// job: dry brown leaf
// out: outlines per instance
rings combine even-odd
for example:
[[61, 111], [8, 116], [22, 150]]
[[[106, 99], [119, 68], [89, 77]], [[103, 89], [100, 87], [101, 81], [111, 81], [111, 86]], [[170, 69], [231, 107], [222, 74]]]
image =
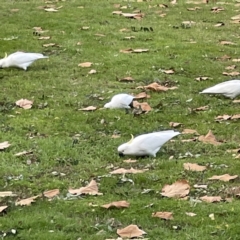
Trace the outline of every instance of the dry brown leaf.
[[129, 159], [125, 160], [123, 160], [123, 162], [128, 163], [133, 163], [137, 162], [137, 160]]
[[119, 138], [122, 137], [118, 134], [114, 134], [110, 137], [115, 139], [117, 138]]
[[188, 11], [194, 11], [202, 9], [199, 7], [193, 7], [195, 8], [187, 8]]
[[91, 62], [84, 62], [79, 64], [78, 65], [78, 66], [83, 67], [91, 67], [93, 63]]
[[240, 20], [235, 20], [231, 21], [231, 23], [238, 24], [240, 23]]
[[122, 11], [113, 11], [112, 14], [118, 15], [122, 15]]
[[168, 70], [162, 70], [163, 73], [167, 74], [171, 74], [175, 73], [174, 70], [170, 69]]
[[90, 74], [94, 74], [98, 72], [94, 69], [92, 69], [87, 73]]
[[121, 32], [129, 32], [130, 30], [131, 29], [124, 28], [119, 30]]
[[185, 212], [186, 215], [192, 217], [196, 216], [197, 214], [190, 212]]
[[125, 53], [142, 53], [147, 52], [150, 50], [148, 49], [135, 49], [130, 48], [126, 49], [120, 50], [120, 52]]
[[167, 87], [157, 84], [159, 83], [153, 82], [155, 83], [152, 83], [146, 86], [140, 86], [136, 88], [139, 89], [143, 89], [141, 88], [157, 91], [165, 91], [177, 89], [177, 87]]
[[182, 132], [182, 134], [191, 134], [200, 135], [196, 130], [190, 129], [184, 129]]
[[119, 81], [124, 82], [133, 82], [134, 80], [132, 77], [128, 76], [120, 79], [119, 80]]
[[54, 8], [50, 7], [52, 8], [45, 8], [44, 10], [47, 12], [58, 12], [58, 10]]
[[32, 151], [22, 151], [24, 152], [20, 152], [13, 155], [16, 156], [18, 156], [16, 157], [21, 156], [31, 154], [34, 152]]
[[228, 76], [238, 76], [240, 73], [240, 72], [236, 71], [232, 72], [228, 72], [230, 73], [226, 72], [224, 72], [221, 74]]
[[220, 27], [226, 25], [222, 22], [220, 22], [216, 24], [215, 23], [214, 27]]
[[225, 45], [236, 45], [236, 44], [230, 41], [220, 41], [220, 44]]
[[198, 140], [205, 143], [209, 143], [215, 145], [219, 145], [222, 143], [217, 141], [215, 136], [213, 134], [211, 130], [210, 129], [208, 133], [206, 136], [200, 135], [202, 136], [199, 136]]
[[121, 4], [114, 4], [113, 7], [116, 8], [120, 8], [121, 6]]
[[93, 111], [97, 109], [97, 107], [93, 106], [90, 106], [83, 108], [77, 110], [86, 111]]
[[238, 149], [230, 149], [225, 152], [232, 153], [232, 152], [235, 153], [240, 153], [240, 148], [236, 148]]
[[209, 77], [198, 77], [194, 79], [197, 81], [204, 81], [209, 79]]
[[18, 195], [15, 194], [11, 191], [3, 191], [5, 192], [0, 192], [0, 198], [3, 197], [13, 197]]
[[125, 201], [116, 201], [114, 202], [110, 202], [112, 203], [102, 205], [101, 207], [105, 208], [107, 209], [111, 207], [122, 208], [128, 208], [130, 204], [129, 202]]
[[47, 40], [51, 38], [50, 36], [42, 36], [37, 39], [41, 40]]
[[142, 92], [134, 96], [134, 99], [138, 99], [139, 101], [139, 99], [150, 98], [150, 95], [146, 95], [148, 94], [146, 92]]
[[232, 70], [236, 68], [236, 65], [231, 65], [224, 68], [227, 70]]
[[223, 9], [225, 8], [217, 7], [212, 7], [211, 10], [211, 12], [218, 13], [225, 10]]
[[58, 46], [58, 47], [60, 46], [55, 43], [47, 43], [49, 44], [44, 44], [41, 46], [45, 47], [49, 47]]
[[120, 14], [124, 17], [129, 18], [139, 19], [139, 20], [144, 17], [144, 14], [140, 13], [124, 13]]
[[[180, 141], [182, 142], [194, 142], [199, 138], [192, 138], [188, 139], [184, 139]], [[172, 140], [170, 141], [174, 141], [176, 140]]]
[[184, 125], [181, 123], [175, 122], [171, 122], [170, 121], [169, 126], [174, 128]]
[[82, 26], [81, 29], [83, 30], [87, 30], [91, 28], [88, 26]]
[[128, 169], [122, 168], [120, 168], [115, 170], [109, 173], [112, 174], [126, 174], [130, 173], [134, 174], [138, 173], [142, 173], [149, 170], [150, 169], [144, 169], [140, 170], [132, 168]]
[[4, 211], [8, 206], [0, 206], [0, 213]]
[[80, 194], [96, 195], [102, 195], [102, 193], [99, 193], [98, 190], [98, 186], [96, 181], [95, 180], [91, 180], [91, 181], [86, 187], [82, 187], [78, 189], [71, 189], [71, 188], [67, 191], [71, 194], [82, 195]]
[[205, 195], [207, 196], [200, 197], [200, 200], [211, 203], [216, 202], [220, 202], [222, 200], [221, 196], [209, 196]]
[[236, 103], [240, 103], [240, 100], [234, 100], [231, 102]]
[[138, 101], [133, 101], [133, 107], [136, 108], [140, 108], [142, 111], [143, 112], [147, 113], [148, 112], [152, 110], [152, 109], [148, 103], [146, 102], [139, 103]]
[[152, 217], [156, 217], [167, 220], [172, 220], [173, 218], [173, 213], [171, 212], [154, 212], [156, 213], [152, 213]]
[[223, 115], [215, 117], [215, 120], [218, 121], [228, 120], [231, 119], [231, 116], [226, 114]]
[[223, 55], [222, 57], [217, 57], [217, 60], [223, 61], [231, 59], [231, 57], [227, 55]]
[[236, 15], [236, 16], [230, 18], [233, 20], [240, 20], [240, 15]]
[[122, 229], [117, 229], [117, 233], [120, 237], [125, 238], [131, 238], [140, 237], [144, 234], [145, 234], [147, 233], [140, 229], [139, 229], [137, 225], [130, 225]]
[[210, 178], [207, 179], [210, 180], [218, 180], [226, 182], [230, 182], [228, 181], [233, 180], [237, 178], [238, 176], [239, 175], [234, 175], [232, 176], [228, 174], [223, 174], [225, 175], [215, 175]]
[[128, 40], [135, 39], [135, 36], [128, 36], [124, 37], [124, 39]]
[[35, 199], [39, 197], [39, 195], [35, 196], [25, 199], [20, 200], [15, 202], [15, 205], [17, 206], [21, 205], [19, 206], [26, 206], [31, 205], [32, 202], [35, 202]]
[[203, 106], [193, 109], [193, 111], [205, 111], [209, 109], [209, 106], [207, 105], [205, 106]]
[[240, 62], [240, 58], [236, 59], [232, 59], [233, 62]]
[[201, 172], [206, 170], [207, 169], [206, 166], [201, 166], [195, 163], [184, 163], [184, 168], [185, 170], [196, 171]]
[[5, 142], [0, 143], [0, 150], [3, 150], [9, 147], [10, 146], [12, 145], [8, 143], [10, 142], [6, 141], [3, 141]]
[[32, 107], [33, 101], [32, 101], [25, 99], [21, 99], [17, 101], [16, 100], [15, 104], [20, 107], [26, 109], [30, 109]]
[[59, 189], [54, 189], [52, 190], [45, 191], [44, 190], [43, 195], [48, 198], [52, 198], [59, 194], [60, 193]]
[[177, 181], [171, 185], [165, 185], [162, 189], [162, 191], [161, 195], [167, 197], [172, 198], [170, 197], [182, 198], [188, 195], [190, 190], [190, 186], [186, 180], [179, 180]]

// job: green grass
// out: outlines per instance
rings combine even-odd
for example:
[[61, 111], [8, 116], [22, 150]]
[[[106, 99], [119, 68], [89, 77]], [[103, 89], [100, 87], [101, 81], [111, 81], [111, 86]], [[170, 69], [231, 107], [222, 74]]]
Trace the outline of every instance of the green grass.
[[[239, 147], [239, 121], [232, 121], [217, 123], [214, 119], [217, 115], [239, 113], [239, 105], [223, 97], [204, 96], [197, 93], [202, 90], [219, 82], [233, 78], [222, 74], [227, 66], [235, 64], [238, 72], [240, 63], [234, 63], [230, 60], [220, 61], [216, 59], [228, 54], [232, 59], [239, 57], [239, 35], [240, 25], [231, 23], [231, 18], [239, 13], [235, 1], [229, 1], [224, 4], [187, 4], [181, 0], [175, 5], [166, 2], [169, 7], [165, 9], [156, 6], [160, 2], [155, 0], [142, 2], [130, 1], [58, 1], [47, 4], [39, 0], [31, 1], [1, 1], [1, 14], [0, 53], [3, 58], [5, 51], [9, 54], [18, 50], [44, 53], [50, 59], [37, 61], [26, 71], [14, 68], [0, 69], [0, 142], [9, 141], [12, 145], [7, 149], [0, 152], [0, 191], [13, 191], [18, 197], [0, 198], [0, 206], [8, 205], [8, 209], [0, 218], [0, 236], [12, 229], [18, 230], [16, 235], [7, 234], [7, 239], [71, 239], [98, 240], [117, 237], [116, 230], [135, 223], [146, 232], [149, 239], [178, 239], [182, 240], [229, 239], [239, 239], [239, 200], [235, 197], [232, 203], [197, 203], [161, 197], [161, 189], [166, 184], [171, 184], [179, 179], [187, 179], [191, 185], [190, 198], [196, 198], [206, 195], [226, 196], [225, 189], [239, 185], [239, 179], [229, 183], [207, 181], [210, 176], [228, 173], [234, 175], [239, 173], [240, 162], [225, 150]], [[130, 134], [137, 135], [144, 133], [168, 129], [170, 121], [184, 123], [179, 132], [186, 128], [196, 129], [201, 135], [206, 135], [210, 128], [219, 140], [227, 141], [218, 147], [200, 142], [181, 143], [181, 139], [188, 138], [185, 134], [176, 138], [174, 142], [167, 143], [157, 155], [156, 160], [149, 158], [139, 159], [137, 163], [130, 164], [124, 163], [117, 153], [117, 147], [130, 139]], [[82, 112], [77, 109], [92, 105], [101, 108], [114, 94], [123, 92], [136, 94], [140, 92], [136, 87], [167, 80], [172, 81], [179, 89], [165, 92], [148, 92], [152, 97], [146, 101], [154, 108], [151, 112], [136, 117], [121, 110], [97, 110], [93, 112]], [[96, 179], [103, 196], [87, 196], [72, 200], [66, 200], [68, 187], [78, 188], [86, 185], [92, 179]], [[30, 206], [15, 206], [15, 200], [33, 196], [55, 188], [61, 189], [59, 197], [51, 201], [40, 197]], [[135, 182], [121, 182], [122, 176], [109, 175], [111, 165], [118, 167], [150, 168], [146, 173], [124, 176]], [[129, 19], [113, 14], [115, 2], [129, 7], [122, 12], [131, 12], [139, 8], [145, 15], [142, 20]], [[184, 171], [183, 165], [186, 161], [205, 165], [214, 164], [204, 174], [194, 172]], [[107, 210], [99, 207], [103, 204], [120, 200], [130, 201], [130, 207], [126, 209], [113, 209]], [[28, 110], [20, 109], [13, 104], [20, 98], [34, 99], [33, 109]], [[174, 220], [166, 221], [150, 216], [155, 211], [173, 211]], [[119, 51], [128, 48], [147, 48], [150, 52], [137, 54], [124, 54]], [[33, 27], [38, 27], [48, 31], [41, 36], [51, 36], [51, 40], [40, 40], [33, 33]], [[56, 13], [47, 12], [37, 7], [50, 4], [63, 7]], [[197, 183], [210, 184], [206, 192], [198, 191], [192, 186]], [[115, 79], [131, 76], [136, 80], [132, 83], [119, 82]], [[209, 110], [202, 112], [194, 112], [189, 110], [209, 104]], [[34, 154], [18, 157], [13, 155], [24, 150], [32, 150]], [[77, 64], [88, 61], [93, 63], [92, 68], [80, 68]], [[198, 158], [178, 158], [186, 153], [201, 154]], [[182, 21], [192, 21], [197, 22], [189, 28], [182, 27]], [[225, 10], [214, 14], [209, 10], [217, 5]], [[174, 75], [163, 74], [160, 69], [175, 69]], [[194, 79], [200, 76], [208, 76], [210, 80], [198, 82]], [[237, 45], [220, 45], [220, 40], [232, 41]], [[47, 48], [41, 45], [51, 42], [61, 45]], [[218, 28], [213, 26], [221, 20], [226, 25]], [[141, 27], [153, 28], [153, 32], [140, 31]], [[197, 216], [190, 218], [184, 212], [195, 212]], [[187, 11], [187, 9], [196, 6], [202, 7], [197, 11]], [[121, 138], [110, 138], [116, 131], [121, 134]], [[67, 174], [64, 176], [53, 176], [52, 171]], [[154, 190], [146, 194], [141, 193], [145, 188]], [[97, 69], [97, 74], [87, 74], [91, 69]], [[161, 18], [157, 12], [167, 13], [166, 17]], [[214, 221], [208, 217], [212, 212], [216, 216]], [[8, 41], [3, 38], [19, 37], [15, 40]], [[127, 36], [136, 36], [131, 40], [123, 40]], [[119, 32], [123, 28], [127, 28], [130, 32]], [[82, 26], [89, 26], [89, 30], [82, 30]], [[218, 167], [225, 163], [229, 168]], [[96, 36], [98, 32], [106, 37]], [[150, 203], [154, 206], [145, 209]], [[13, 13], [11, 9], [20, 9]], [[99, 206], [93, 208], [90, 203]], [[197, 43], [189, 43], [191, 39]], [[175, 157], [169, 160], [170, 155]], [[137, 31], [132, 31], [133, 26]]]

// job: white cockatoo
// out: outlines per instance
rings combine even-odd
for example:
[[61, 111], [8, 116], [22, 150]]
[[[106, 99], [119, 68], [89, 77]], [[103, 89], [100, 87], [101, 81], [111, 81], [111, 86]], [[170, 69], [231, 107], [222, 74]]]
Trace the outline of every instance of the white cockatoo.
[[218, 84], [214, 86], [210, 87], [206, 89], [199, 93], [202, 94], [220, 94], [224, 95], [224, 96], [232, 99], [240, 95], [240, 80], [230, 80]]
[[34, 61], [39, 59], [48, 58], [48, 56], [44, 56], [43, 54], [37, 53], [28, 53], [18, 51], [18, 52], [13, 53], [8, 56], [7, 57], [7, 53], [3, 59], [0, 59], [0, 68], [16, 67], [21, 68], [25, 70], [27, 70], [28, 66], [30, 66]]
[[176, 131], [171, 130], [167, 130], [165, 131], [155, 132], [141, 135], [134, 138], [132, 135], [132, 139], [130, 141], [119, 146], [118, 149], [119, 156], [129, 155], [140, 156], [149, 156], [156, 157], [156, 154], [164, 144], [172, 138], [180, 134], [181, 133]]
[[131, 95], [123, 93], [115, 95], [114, 95], [111, 100], [111, 101], [105, 104], [104, 107], [105, 108], [123, 108], [128, 109], [132, 107], [132, 104], [134, 97]]

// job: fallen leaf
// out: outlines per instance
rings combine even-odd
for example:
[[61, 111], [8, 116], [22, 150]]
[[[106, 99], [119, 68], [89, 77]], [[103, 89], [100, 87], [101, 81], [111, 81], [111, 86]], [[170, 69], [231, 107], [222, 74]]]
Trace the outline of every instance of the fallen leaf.
[[185, 212], [186, 215], [192, 217], [196, 216], [197, 214], [190, 212]]
[[93, 106], [90, 106], [83, 108], [77, 110], [86, 111], [93, 111], [97, 109], [98, 108]]
[[206, 166], [202, 166], [195, 163], [184, 163], [184, 168], [185, 170], [196, 171], [201, 172], [206, 170], [207, 169]]
[[146, 92], [142, 92], [134, 96], [134, 99], [138, 99], [139, 101], [139, 99], [150, 98], [150, 94], [149, 96]]
[[240, 62], [240, 58], [238, 59], [232, 59], [233, 62]]
[[115, 139], [117, 138], [120, 138], [120, 135], [116, 134], [114, 134], [110, 137]]
[[137, 160], [129, 159], [125, 160], [123, 160], [123, 162], [128, 163], [133, 163], [137, 162]]
[[121, 32], [129, 32], [130, 30], [131, 29], [124, 28], [119, 30]]
[[213, 203], [214, 202], [219, 202], [223, 199], [219, 196], [209, 196], [205, 195], [207, 196], [200, 197], [200, 201], [201, 200], [205, 202]]
[[200, 135], [196, 130], [190, 129], [184, 129], [182, 132], [182, 134], [191, 134]]
[[240, 148], [236, 148], [238, 149], [231, 149], [227, 150], [228, 153], [232, 153], [232, 152], [236, 153], [240, 153]]
[[146, 171], [148, 171], [148, 169], [139, 170], [137, 169], [132, 168], [130, 169], [120, 168], [115, 170], [109, 173], [112, 174], [126, 174], [130, 173], [134, 174], [138, 173], [142, 173]]
[[238, 76], [240, 73], [240, 72], [235, 71], [233, 72], [228, 72], [230, 73], [226, 72], [224, 72], [221, 74], [228, 76]]
[[41, 40], [47, 40], [51, 38], [50, 36], [42, 36], [37, 39]]
[[208, 133], [206, 136], [200, 135], [202, 136], [199, 136], [198, 140], [205, 143], [209, 143], [215, 145], [220, 145], [221, 143], [217, 141], [215, 136], [213, 134], [211, 130], [210, 129]]
[[6, 141], [3, 141], [5, 142], [0, 143], [0, 150], [3, 150], [9, 147], [10, 146], [12, 145], [8, 143], [10, 142]]
[[17, 101], [16, 100], [15, 104], [20, 107], [26, 109], [30, 109], [32, 107], [33, 101], [32, 101], [25, 99], [21, 99]]
[[47, 12], [58, 12], [58, 10], [54, 8], [45, 8], [44, 10]]
[[172, 198], [170, 197], [182, 198], [188, 195], [190, 190], [190, 186], [186, 180], [179, 180], [177, 181], [171, 185], [165, 185], [162, 189], [162, 191], [161, 195], [167, 197]]
[[129, 49], [120, 50], [120, 52], [125, 53], [142, 53], [147, 52], [150, 50], [148, 49], [137, 49], [127, 48]]
[[188, 11], [194, 11], [202, 9], [199, 7], [193, 7], [195, 8], [187, 8]]
[[49, 47], [58, 46], [60, 46], [55, 43], [47, 43], [49, 44], [44, 44], [41, 46], [45, 47]]
[[117, 229], [117, 233], [120, 237], [127, 238], [131, 238], [140, 237], [144, 234], [145, 234], [147, 233], [140, 229], [139, 229], [137, 225], [130, 225], [122, 229]]
[[231, 119], [232, 120], [236, 119], [240, 119], [240, 114], [236, 114], [232, 116]]
[[205, 184], [195, 184], [194, 187], [195, 188], [207, 189], [207, 185]]
[[143, 18], [144, 16], [144, 14], [138, 13], [123, 13], [121, 14], [123, 17], [130, 18], [139, 19], [139, 20]]
[[100, 207], [102, 207], [107, 209], [111, 207], [122, 208], [128, 208], [130, 204], [129, 202], [125, 201], [115, 201], [117, 202], [112, 202], [108, 204], [105, 204]]
[[139, 89], [143, 89], [141, 88], [146, 89], [157, 91], [165, 91], [177, 89], [177, 87], [167, 87], [157, 84], [159, 83], [153, 82], [155, 83], [152, 83], [146, 86], [140, 86], [136, 88]]
[[194, 108], [193, 111], [205, 111], [209, 109], [209, 107], [207, 104], [206, 106], [202, 106], [197, 108]]
[[83, 30], [87, 30], [91, 28], [88, 26], [82, 26], [81, 29]]
[[16, 157], [21, 156], [31, 154], [34, 152], [32, 151], [22, 151], [24, 152], [20, 152], [13, 155], [16, 156], [18, 156]]
[[0, 213], [4, 211], [8, 206], [0, 206]]
[[15, 205], [17, 206], [21, 205], [19, 206], [26, 206], [31, 205], [32, 202], [35, 202], [35, 199], [39, 197], [39, 196], [40, 195], [36, 196], [25, 199], [20, 200], [15, 202]]
[[[194, 142], [199, 138], [191, 138], [189, 139], [182, 139], [181, 142]], [[172, 140], [170, 141], [174, 141], [176, 140]]]
[[225, 25], [225, 23], [224, 22], [220, 22], [216, 24], [215, 23], [214, 27], [220, 27]]
[[135, 80], [131, 77], [129, 76], [127, 77], [125, 77], [118, 80], [121, 82], [132, 82]]
[[95, 180], [91, 180], [91, 181], [86, 187], [82, 187], [78, 189], [71, 189], [71, 188], [67, 191], [71, 194], [78, 195], [86, 194], [91, 195], [102, 195], [102, 193], [99, 193], [98, 190], [97, 182]]
[[236, 16], [230, 18], [233, 20], [240, 20], [240, 15], [236, 15]]
[[233, 180], [237, 178], [238, 176], [239, 175], [234, 175], [232, 176], [228, 174], [223, 174], [225, 175], [215, 175], [210, 178], [207, 179], [210, 180], [218, 180], [226, 182], [230, 182], [228, 181]]
[[93, 74], [97, 73], [97, 71], [93, 69], [92, 69], [87, 73], [89, 74]]
[[175, 128], [180, 126], [184, 124], [176, 122], [171, 122], [170, 121], [169, 126]]
[[211, 12], [218, 13], [225, 10], [223, 9], [225, 8], [217, 7], [212, 7], [211, 10]]
[[15, 194], [11, 191], [3, 191], [5, 192], [0, 192], [0, 198], [3, 197], [13, 197], [18, 195]]
[[232, 70], [236, 68], [236, 65], [231, 65], [224, 68], [227, 70]]
[[156, 217], [167, 220], [172, 220], [173, 218], [172, 212], [154, 212], [156, 213], [152, 213], [152, 217]]
[[78, 66], [83, 67], [91, 67], [93, 63], [91, 62], [84, 62], [79, 64], [78, 65]]
[[198, 77], [194, 79], [197, 81], [204, 81], [209, 79], [209, 77]]
[[223, 121], [231, 119], [231, 116], [226, 114], [223, 115], [215, 117], [216, 122], [217, 121], [220, 121], [225, 120]]
[[45, 191], [44, 190], [43, 195], [48, 198], [52, 198], [59, 194], [60, 193], [59, 189], [54, 189], [52, 190]]
[[230, 41], [220, 41], [220, 44], [225, 45], [236, 45], [236, 44]]
[[217, 60], [219, 60], [223, 61], [231, 59], [231, 57], [227, 55], [223, 55], [222, 57], [218, 57]]
[[135, 39], [135, 36], [128, 36], [124, 37], [124, 39], [128, 40]]
[[231, 102], [236, 103], [240, 103], [240, 100], [234, 100]]
[[163, 73], [168, 74], [173, 74], [174, 72], [174, 70], [170, 69], [168, 70], [162, 70]]
[[122, 11], [113, 11], [112, 14], [118, 15], [122, 15]]
[[139, 103], [138, 101], [133, 101], [133, 107], [135, 108], [139, 108], [143, 111], [141, 112], [146, 112], [146, 113], [152, 110], [152, 109], [148, 103], [146, 102]]

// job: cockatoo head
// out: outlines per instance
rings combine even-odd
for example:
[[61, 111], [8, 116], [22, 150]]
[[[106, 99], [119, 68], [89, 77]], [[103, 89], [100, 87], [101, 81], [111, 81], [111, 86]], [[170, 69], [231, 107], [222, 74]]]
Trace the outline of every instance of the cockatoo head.
[[105, 104], [104, 107], [105, 108], [112, 108], [111, 102], [109, 102]]
[[132, 137], [130, 141], [119, 146], [118, 149], [119, 156], [129, 155], [128, 154], [130, 153], [129, 150], [130, 145], [132, 142], [134, 138], [134, 137], [135, 136], [131, 135]]

